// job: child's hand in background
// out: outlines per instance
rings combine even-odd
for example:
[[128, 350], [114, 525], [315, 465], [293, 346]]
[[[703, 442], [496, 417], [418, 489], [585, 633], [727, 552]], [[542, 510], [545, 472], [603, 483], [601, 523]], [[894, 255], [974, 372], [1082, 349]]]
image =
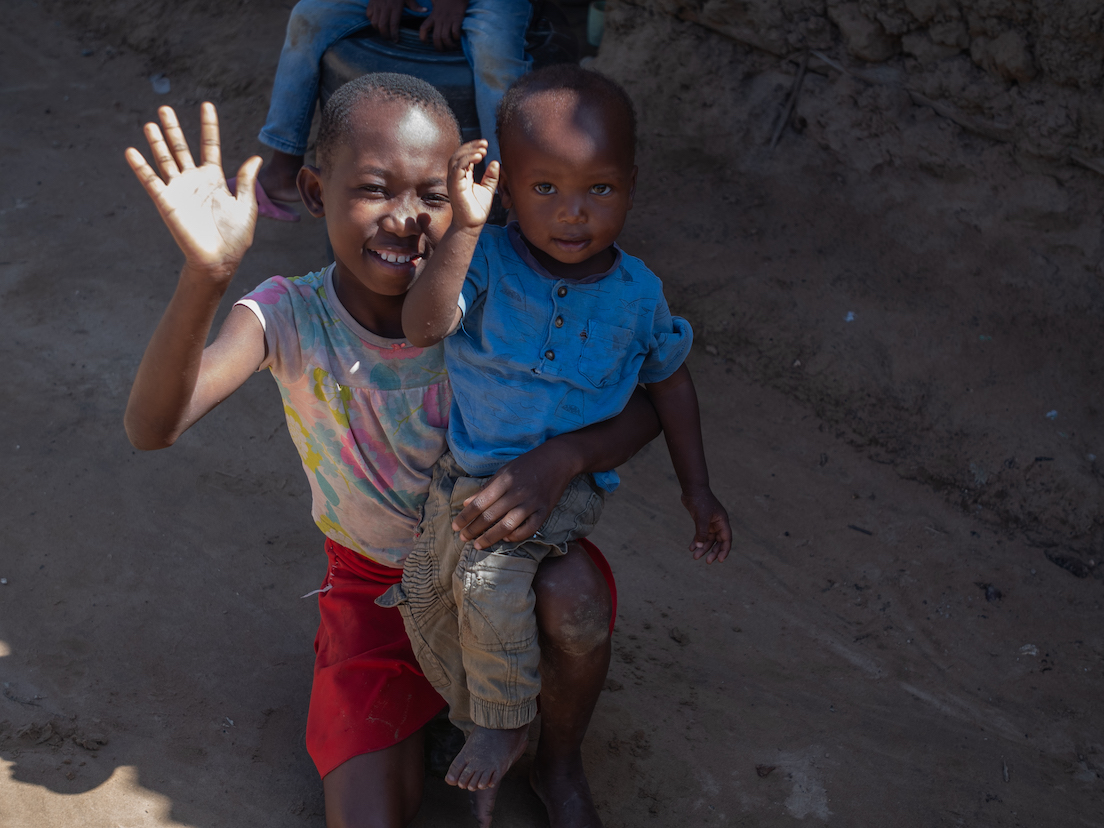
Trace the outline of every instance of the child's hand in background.
[[730, 550], [732, 535], [729, 518], [725, 510], [709, 488], [691, 493], [684, 493], [681, 498], [683, 504], [691, 514], [695, 524], [695, 534], [689, 548], [695, 560], [705, 557], [707, 563], [726, 560]]
[[489, 163], [480, 183], [475, 182], [474, 167], [485, 158], [488, 144], [486, 140], [481, 139], [462, 145], [450, 159], [448, 191], [453, 213], [452, 225], [457, 228], [480, 230], [486, 222], [491, 208], [493, 196], [499, 180], [500, 166], [495, 160]]
[[217, 115], [213, 104], [204, 103], [201, 108], [201, 165], [196, 166], [175, 113], [171, 107], [160, 107], [159, 114], [164, 131], [155, 123], [147, 123], [144, 131], [160, 175], [150, 166], [140, 152], [132, 147], [126, 150], [126, 159], [155, 205], [190, 266], [228, 281], [252, 242], [257, 215], [257, 205], [254, 184], [263, 160], [255, 155], [241, 166], [237, 178], [237, 196], [231, 194], [221, 165], [220, 140]]

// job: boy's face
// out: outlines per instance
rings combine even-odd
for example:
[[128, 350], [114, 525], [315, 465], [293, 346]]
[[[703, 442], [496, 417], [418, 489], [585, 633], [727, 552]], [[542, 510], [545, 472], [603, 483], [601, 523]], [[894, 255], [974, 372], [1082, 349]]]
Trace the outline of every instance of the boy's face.
[[358, 320], [357, 306], [370, 306], [380, 298], [404, 295], [452, 219], [447, 192], [448, 160], [459, 144], [454, 127], [443, 119], [407, 102], [382, 98], [366, 101], [353, 114], [351, 133], [335, 148], [325, 169], [301, 173], [300, 188], [307, 206], [314, 215], [324, 215], [337, 266], [338, 290], [343, 303]]
[[576, 279], [605, 271], [613, 262], [612, 246], [620, 233], [633, 200], [637, 168], [632, 163], [631, 136], [596, 106], [580, 103], [575, 96], [537, 93], [524, 103], [529, 127], [515, 126], [502, 138], [503, 177], [502, 188], [504, 205], [515, 210], [519, 226], [541, 264], [557, 277]]

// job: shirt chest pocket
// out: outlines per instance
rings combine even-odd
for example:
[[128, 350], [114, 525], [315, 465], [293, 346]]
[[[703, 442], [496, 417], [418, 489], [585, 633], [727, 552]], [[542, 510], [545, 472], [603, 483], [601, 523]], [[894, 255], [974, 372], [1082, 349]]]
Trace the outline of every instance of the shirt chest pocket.
[[579, 373], [596, 387], [601, 388], [616, 384], [620, 381], [625, 366], [629, 364], [635, 355], [634, 334], [632, 330], [611, 325], [595, 320], [588, 320], [587, 327], [578, 365]]

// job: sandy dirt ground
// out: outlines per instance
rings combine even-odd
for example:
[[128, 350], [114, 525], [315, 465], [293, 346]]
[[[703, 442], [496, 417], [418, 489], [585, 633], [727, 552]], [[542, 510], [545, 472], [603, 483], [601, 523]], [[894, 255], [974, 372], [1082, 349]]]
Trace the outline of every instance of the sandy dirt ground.
[[[738, 527], [737, 551], [724, 566], [696, 566], [683, 551], [690, 528], [661, 442], [633, 459], [595, 537], [614, 565], [621, 593], [614, 661], [584, 749], [593, 788], [607, 826], [1104, 826], [1104, 586], [1098, 574], [1100, 475], [1088, 454], [1104, 454], [1100, 417], [1100, 178], [1041, 168], [922, 120], [904, 141], [955, 142], [970, 164], [872, 165], [863, 162], [864, 90], [818, 74], [805, 114], [810, 129], [784, 137], [784, 153], [723, 168], [713, 155], [688, 155], [677, 125], [662, 136], [646, 111], [640, 195], [623, 243], [666, 277], [673, 303], [702, 333], [690, 363], [698, 381], [715, 487]], [[0, 423], [0, 827], [323, 826], [321, 788], [302, 743], [317, 609], [308, 598], [326, 568], [307, 493], [271, 379], [257, 376], [166, 453], [135, 453], [121, 429], [122, 411], [138, 359], [175, 282], [180, 257], [121, 157], [160, 103], [176, 105], [194, 134], [198, 98], [219, 99], [229, 164], [252, 154], [289, 4], [222, 6], [206, 29], [200, 2], [135, 16], [134, 29], [96, 28], [66, 6], [10, 0], [0, 32], [0, 302], [7, 378]], [[324, 227], [307, 218], [297, 226], [264, 222], [230, 293], [236, 297], [272, 274], [298, 275], [323, 263]], [[547, 824], [524, 782], [525, 759], [503, 788], [496, 826]], [[430, 778], [418, 826], [468, 825], [463, 795]], [[746, 83], [749, 110], [791, 81], [781, 74]], [[851, 96], [853, 125], [830, 104], [835, 93]], [[173, 90], [156, 95], [148, 75], [164, 71]], [[999, 498], [987, 481], [1004, 475], [1009, 493]]]

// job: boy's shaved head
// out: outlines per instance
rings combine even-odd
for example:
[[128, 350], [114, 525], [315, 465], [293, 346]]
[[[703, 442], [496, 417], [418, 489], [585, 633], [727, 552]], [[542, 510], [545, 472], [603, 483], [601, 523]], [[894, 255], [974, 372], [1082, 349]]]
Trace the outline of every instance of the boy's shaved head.
[[409, 75], [394, 73], [369, 73], [340, 86], [329, 99], [323, 109], [316, 150], [319, 166], [324, 169], [328, 167], [336, 148], [343, 143], [353, 126], [354, 114], [362, 104], [376, 99], [405, 101], [443, 119], [455, 129], [458, 145], [461, 138], [460, 124], [442, 94], [429, 83]]
[[636, 142], [636, 118], [633, 103], [623, 88], [605, 75], [570, 63], [552, 65], [522, 76], [507, 91], [497, 109], [496, 132], [501, 146], [506, 143], [508, 133], [517, 128], [531, 136], [537, 128], [541, 114], [554, 110], [562, 111], [560, 104], [580, 105], [600, 114], [608, 129], [624, 141], [629, 164], [633, 164]]

